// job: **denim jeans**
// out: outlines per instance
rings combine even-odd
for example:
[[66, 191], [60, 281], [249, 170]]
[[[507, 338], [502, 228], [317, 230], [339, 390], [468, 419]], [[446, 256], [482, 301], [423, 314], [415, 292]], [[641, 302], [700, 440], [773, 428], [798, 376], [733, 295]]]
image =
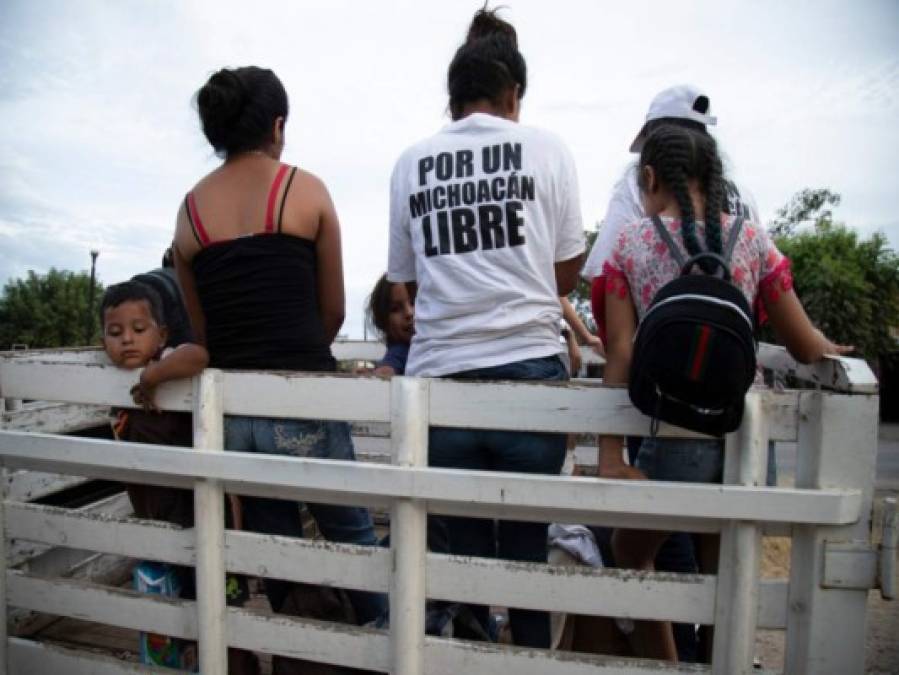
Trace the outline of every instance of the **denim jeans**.
[[[459, 468], [482, 471], [504, 471], [543, 474], [559, 474], [565, 457], [566, 434], [462, 429], [434, 427], [429, 432], [429, 466], [444, 468]], [[547, 524], [454, 517], [440, 517], [446, 528], [449, 552], [453, 554], [484, 557], [499, 557], [512, 560], [545, 563], [547, 559]], [[558, 356], [527, 360], [449, 375], [452, 379], [568, 380], [567, 372]], [[512, 608], [510, 612], [510, 625], [514, 643], [523, 646], [548, 648], [550, 643], [549, 615], [545, 612]], [[486, 630], [488, 623], [488, 607], [474, 605], [471, 609]]]
[[[355, 457], [349, 426], [344, 422], [228, 416], [225, 421], [225, 449], [229, 451], [253, 452], [301, 457], [354, 461]], [[369, 512], [364, 508], [308, 503], [306, 505], [324, 536], [331, 541], [373, 546], [378, 544]], [[243, 496], [241, 500], [245, 527], [248, 531], [302, 538], [303, 534], [298, 502], [277, 499]], [[367, 623], [384, 615], [387, 609], [386, 596], [379, 594], [348, 590], [347, 593], [360, 623]], [[265, 590], [274, 612], [281, 610], [292, 582], [265, 578]]]

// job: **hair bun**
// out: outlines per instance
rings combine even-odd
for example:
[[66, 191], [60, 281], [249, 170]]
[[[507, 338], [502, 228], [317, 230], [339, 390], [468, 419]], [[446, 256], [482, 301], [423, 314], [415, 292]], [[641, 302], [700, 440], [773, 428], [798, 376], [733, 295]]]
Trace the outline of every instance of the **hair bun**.
[[514, 27], [511, 24], [497, 16], [497, 10], [489, 10], [485, 7], [477, 11], [474, 16], [470, 25], [466, 38], [466, 43], [471, 43], [480, 39], [496, 36], [505, 36], [510, 40], [513, 46], [517, 49], [517, 34]]
[[199, 91], [197, 97], [197, 103], [201, 114], [205, 119], [216, 120], [222, 124], [226, 124], [239, 116], [246, 102], [246, 94], [239, 78], [234, 72], [228, 69], [221, 69], [210, 77], [208, 81]]

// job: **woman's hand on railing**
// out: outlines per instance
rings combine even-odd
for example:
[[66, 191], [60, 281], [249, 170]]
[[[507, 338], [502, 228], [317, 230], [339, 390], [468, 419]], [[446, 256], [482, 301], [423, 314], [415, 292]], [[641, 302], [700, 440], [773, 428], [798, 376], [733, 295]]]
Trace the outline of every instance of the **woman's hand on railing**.
[[830, 340], [821, 330], [816, 328], [816, 330], [823, 344], [822, 349], [824, 356], [845, 356], [855, 351], [855, 347], [850, 345], [845, 345], [837, 344]]

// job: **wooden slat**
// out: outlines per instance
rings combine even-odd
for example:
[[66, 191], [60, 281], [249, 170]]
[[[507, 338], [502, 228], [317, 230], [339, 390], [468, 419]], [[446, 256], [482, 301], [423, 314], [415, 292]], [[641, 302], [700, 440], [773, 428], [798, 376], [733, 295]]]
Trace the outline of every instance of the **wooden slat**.
[[[83, 582], [41, 579], [10, 571], [7, 575], [10, 604], [28, 609], [144, 631], [158, 632], [195, 641], [197, 635], [195, 603]], [[349, 667], [389, 671], [387, 634], [382, 631], [232, 608], [227, 608], [226, 627], [230, 645], [261, 652], [332, 663]]]
[[716, 577], [706, 575], [687, 575], [608, 568], [595, 570], [583, 566], [565, 567], [474, 558], [440, 556], [432, 554], [428, 556], [427, 596], [432, 598], [593, 615], [643, 619], [676, 620], [688, 623], [711, 624], [714, 612]]
[[[474, 383], [438, 379], [432, 382], [431, 424], [440, 426], [582, 433], [648, 434], [651, 421], [631, 406], [626, 390], [582, 383]], [[389, 382], [379, 378], [286, 372], [226, 372], [225, 377], [225, 414], [380, 422], [389, 422]], [[53, 363], [13, 359], [0, 361], [0, 387], [16, 397], [127, 407], [133, 405], [129, 392], [138, 374], [101, 364]], [[770, 405], [773, 440], [796, 440], [797, 396], [795, 392], [772, 397]], [[158, 389], [157, 403], [167, 410], [190, 410], [191, 393], [188, 381], [166, 383]], [[660, 436], [698, 437], [702, 435], [662, 424]]]
[[294, 658], [330, 663], [341, 666], [386, 672], [390, 671], [388, 632], [340, 624], [229, 608], [226, 620], [231, 645], [258, 652], [281, 655]]
[[305, 459], [254, 453], [198, 453], [189, 449], [15, 432], [0, 432], [0, 452], [7, 465], [31, 467], [69, 473], [86, 473], [100, 477], [186, 486], [195, 478], [214, 478], [224, 481], [229, 492], [333, 502], [384, 503], [398, 497], [428, 500], [430, 511], [442, 512], [441, 506], [464, 510], [475, 503], [482, 516], [566, 522], [587, 522], [580, 517], [600, 512], [641, 517], [646, 527], [653, 526], [652, 518], [671, 518], [671, 513], [687, 519], [718, 521], [731, 519], [777, 522], [838, 524], [854, 523], [859, 517], [860, 491], [832, 488], [811, 490], [647, 481], [632, 481], [390, 466], [357, 462]]
[[799, 364], [783, 347], [760, 342], [758, 352], [758, 361], [761, 366], [837, 392], [859, 394], [877, 394], [879, 387], [878, 382], [873, 372], [863, 359], [827, 356], [821, 361], [811, 364]]
[[[586, 567], [562, 568], [484, 559], [460, 558], [429, 554], [427, 558], [428, 597], [608, 616], [665, 619], [710, 623], [716, 585], [714, 577], [635, 572], [611, 569], [595, 572]], [[231, 531], [226, 534], [226, 565], [231, 571], [308, 583], [384, 592], [388, 589], [390, 562], [388, 549]], [[9, 536], [32, 538], [42, 542], [186, 565], [195, 565], [192, 531], [156, 521], [121, 520], [50, 507], [7, 503]], [[786, 620], [786, 584], [782, 582], [763, 584], [759, 605], [759, 625], [764, 628], [783, 628]]]
[[162, 669], [131, 662], [78, 649], [65, 648], [60, 646], [13, 637], [9, 642], [9, 672], [14, 675], [22, 675], [42, 673], [64, 673], [68, 675], [147, 675], [164, 673], [168, 675], [175, 675], [189, 672], [170, 668]]
[[429, 675], [457, 675], [461, 673], [476, 675], [495, 675], [499, 673], [513, 673], [517, 675], [656, 675], [662, 673], [709, 673], [708, 666], [693, 664], [682, 664], [674, 665], [661, 661], [634, 659], [502, 646], [487, 643], [426, 637], [425, 672]]
[[[77, 552], [70, 543], [67, 550], [52, 547], [57, 546], [56, 542], [36, 543], [24, 538], [18, 538], [7, 529], [7, 534], [12, 542], [9, 552], [9, 566], [16, 566], [27, 564], [30, 570], [39, 570], [41, 574], [50, 575], [56, 574], [65, 576], [70, 570], [73, 563], [73, 553], [80, 554], [84, 559], [89, 553], [83, 550]], [[126, 493], [122, 492], [97, 501], [93, 503], [72, 511], [84, 517], [93, 515], [106, 521], [113, 519], [127, 517], [134, 512]], [[37, 520], [33, 525], [38, 529], [31, 529], [30, 532], [40, 532], [43, 527], [43, 521]], [[19, 504], [15, 502], [6, 502], [11, 511], [15, 512]], [[35, 509], [53, 509], [53, 507], [33, 505]], [[67, 542], [63, 541], [59, 543], [64, 546]], [[61, 538], [65, 540], [65, 535]]]
[[22, 350], [6, 351], [0, 351], [0, 360], [39, 361], [48, 362], [52, 361], [59, 362], [90, 364], [96, 363], [108, 364], [109, 360], [104, 351], [98, 347], [80, 347], [76, 348], [57, 348]]
[[85, 483], [88, 479], [78, 476], [71, 476], [33, 471], [16, 471], [8, 473], [4, 478], [5, 486], [4, 496], [9, 499], [17, 501], [28, 501], [37, 500], [53, 493]]
[[299, 417], [311, 419], [323, 419], [386, 422], [390, 421], [390, 382], [381, 378], [348, 375], [280, 373], [226, 372], [224, 406], [226, 414], [272, 417]]
[[[90, 514], [52, 507], [7, 502], [8, 536], [57, 545], [185, 565], [196, 565], [194, 531], [158, 521], [110, 518], [101, 514]], [[267, 576], [300, 582], [331, 585], [346, 588], [387, 592], [389, 570], [389, 552], [383, 548], [305, 540], [246, 532], [227, 531], [225, 539], [226, 565], [229, 570], [252, 575]]]
[[78, 403], [63, 403], [41, 402], [40, 406], [28, 407], [19, 411], [3, 413], [0, 417], [0, 428], [13, 430], [30, 431], [45, 433], [71, 433], [104, 425], [108, 423], [109, 415], [109, 408], [104, 406], [91, 406]]
[[193, 602], [140, 593], [135, 591], [103, 586], [84, 581], [60, 579], [45, 579], [14, 571], [7, 571], [8, 605], [44, 613], [59, 615], [129, 628], [142, 631], [161, 632], [178, 637], [195, 640], [197, 636], [196, 615]]
[[[625, 388], [583, 383], [535, 383], [531, 382], [483, 383], [447, 380], [434, 380], [431, 385], [431, 425], [438, 426], [501, 429], [524, 431], [563, 431], [571, 433], [610, 433], [635, 436], [649, 436], [650, 419], [635, 409], [631, 403]], [[773, 440], [796, 440], [798, 392], [772, 395], [769, 403]], [[660, 437], [704, 438], [700, 434], [662, 423], [658, 431]]]
[[[129, 390], [138, 381], [139, 371], [129, 371], [117, 368], [108, 363], [94, 363], [90, 364], [13, 358], [0, 360], [0, 395], [18, 398], [108, 406], [130, 407], [134, 405]], [[162, 384], [156, 392], [156, 401], [160, 408], [168, 410], [191, 411], [191, 384], [189, 379]]]
[[12, 538], [80, 549], [187, 565], [194, 564], [194, 539], [192, 530], [185, 530], [164, 522], [147, 520], [123, 520], [105, 515], [48, 506], [6, 502], [7, 535]]

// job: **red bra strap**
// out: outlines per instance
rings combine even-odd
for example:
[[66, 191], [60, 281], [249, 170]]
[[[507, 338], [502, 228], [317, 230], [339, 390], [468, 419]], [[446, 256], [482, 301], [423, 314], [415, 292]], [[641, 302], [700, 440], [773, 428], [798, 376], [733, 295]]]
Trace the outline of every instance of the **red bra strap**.
[[281, 164], [279, 169], [272, 184], [268, 197], [265, 222], [265, 233], [273, 233], [275, 229], [274, 218], [274, 212], [278, 191], [288, 168], [287, 164]]
[[207, 246], [212, 242], [206, 231], [203, 225], [196, 207], [194, 196], [191, 191], [187, 196], [187, 215], [195, 235], [202, 246]]

